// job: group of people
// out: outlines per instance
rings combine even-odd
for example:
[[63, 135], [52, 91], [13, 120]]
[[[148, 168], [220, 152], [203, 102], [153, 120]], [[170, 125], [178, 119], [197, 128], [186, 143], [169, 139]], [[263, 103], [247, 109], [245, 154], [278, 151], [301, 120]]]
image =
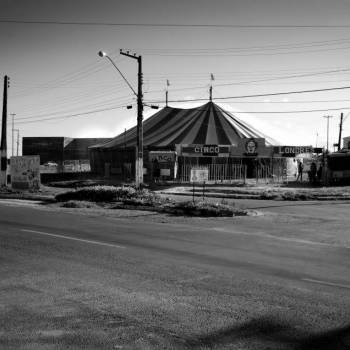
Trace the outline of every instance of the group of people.
[[[310, 165], [310, 169], [308, 172], [308, 178], [310, 182], [310, 183], [315, 184], [323, 179], [322, 178], [322, 174], [323, 168], [321, 163], [317, 169], [317, 163], [313, 161]], [[304, 166], [303, 162], [299, 159], [297, 161], [297, 174], [296, 181], [303, 181], [303, 176]]]

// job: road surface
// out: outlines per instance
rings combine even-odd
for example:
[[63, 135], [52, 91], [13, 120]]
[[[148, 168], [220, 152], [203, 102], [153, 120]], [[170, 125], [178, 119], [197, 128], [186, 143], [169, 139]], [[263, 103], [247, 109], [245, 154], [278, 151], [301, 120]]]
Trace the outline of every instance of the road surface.
[[185, 219], [152, 214], [118, 217], [100, 212], [84, 212], [45, 208], [25, 202], [0, 201], [0, 349], [292, 349], [297, 350], [350, 349], [350, 217], [350, 203], [294, 203], [290, 206], [276, 202], [243, 202], [243, 205], [258, 208], [264, 215], [223, 219]]

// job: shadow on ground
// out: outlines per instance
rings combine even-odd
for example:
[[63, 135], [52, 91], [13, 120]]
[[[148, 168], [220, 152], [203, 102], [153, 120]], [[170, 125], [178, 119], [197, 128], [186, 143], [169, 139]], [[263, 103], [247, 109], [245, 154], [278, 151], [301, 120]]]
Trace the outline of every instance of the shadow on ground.
[[258, 318], [250, 321], [240, 326], [231, 327], [211, 333], [192, 339], [188, 339], [187, 343], [190, 348], [226, 348], [238, 342], [245, 344], [260, 344], [260, 349], [310, 350], [350, 350], [350, 324], [343, 327], [336, 328], [317, 333], [309, 333], [303, 330], [300, 326], [284, 323], [268, 318]]

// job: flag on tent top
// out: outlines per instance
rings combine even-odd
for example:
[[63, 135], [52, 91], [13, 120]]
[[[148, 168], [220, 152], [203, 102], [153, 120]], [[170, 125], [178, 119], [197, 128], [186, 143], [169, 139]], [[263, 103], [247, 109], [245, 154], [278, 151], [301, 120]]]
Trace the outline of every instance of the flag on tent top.
[[215, 79], [213, 73], [211, 73], [211, 81], [214, 81]]

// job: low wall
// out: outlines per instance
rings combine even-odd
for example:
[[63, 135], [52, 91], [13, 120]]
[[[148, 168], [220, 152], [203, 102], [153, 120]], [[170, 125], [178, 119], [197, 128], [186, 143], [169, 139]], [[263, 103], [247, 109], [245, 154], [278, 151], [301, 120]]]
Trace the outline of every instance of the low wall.
[[77, 172], [75, 173], [71, 172], [69, 173], [47, 173], [41, 174], [41, 183], [45, 184], [46, 183], [58, 181], [65, 181], [81, 179], [83, 180], [86, 179], [90, 179], [96, 177], [98, 177], [90, 172]]

